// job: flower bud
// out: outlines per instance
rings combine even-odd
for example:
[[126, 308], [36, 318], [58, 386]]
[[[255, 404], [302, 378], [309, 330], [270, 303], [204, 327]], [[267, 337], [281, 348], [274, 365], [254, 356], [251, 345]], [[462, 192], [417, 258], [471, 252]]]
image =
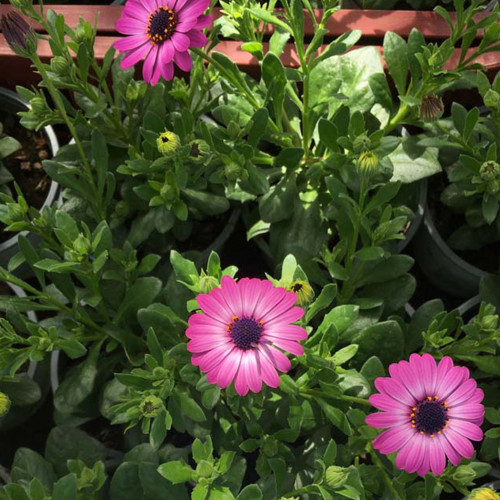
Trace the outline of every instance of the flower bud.
[[161, 367], [155, 367], [153, 370], [153, 377], [158, 380], [161, 380], [166, 378], [168, 374], [168, 372], [165, 368]]
[[423, 121], [428, 122], [432, 122], [438, 120], [442, 115], [444, 111], [444, 105], [442, 99], [434, 94], [423, 96], [420, 108], [420, 116]]
[[481, 179], [485, 181], [491, 181], [500, 178], [500, 165], [494, 161], [487, 161], [482, 164], [479, 171]]
[[37, 43], [36, 35], [34, 31], [24, 19], [15, 11], [11, 11], [6, 15], [2, 16], [0, 23], [1, 29], [8, 44], [13, 52], [23, 57], [29, 58], [32, 55], [36, 53]]
[[11, 406], [11, 402], [8, 396], [2, 392], [0, 392], [0, 417], [2, 417], [6, 415], [9, 411]]
[[338, 488], [342, 486], [345, 482], [347, 480], [348, 472], [347, 468], [336, 466], [331, 466], [326, 469], [325, 476], [326, 483], [332, 488]]
[[494, 330], [497, 328], [498, 322], [498, 316], [496, 315], [487, 315], [482, 318], [481, 321], [480, 325], [481, 329], [486, 330]]
[[496, 108], [500, 106], [500, 94], [494, 90], [490, 89], [491, 90], [488, 90], [483, 99], [484, 100], [484, 104], [490, 108]]
[[150, 418], [155, 417], [163, 407], [163, 401], [156, 396], [148, 396], [142, 401], [140, 405], [140, 409], [144, 417]]
[[145, 94], [146, 89], [146, 85], [142, 82], [138, 82], [134, 80], [131, 80], [128, 85], [126, 91], [126, 99], [131, 102], [135, 102]]
[[224, 168], [224, 173], [227, 180], [235, 182], [242, 176], [243, 169], [235, 162], [229, 162], [231, 163], [226, 164]]
[[460, 483], [465, 484], [469, 484], [476, 478], [476, 473], [473, 468], [469, 465], [459, 465], [452, 474], [452, 478]]
[[205, 276], [201, 277], [199, 282], [200, 290], [201, 293], [208, 294], [212, 289], [217, 288], [220, 284], [218, 279], [212, 276]]
[[369, 150], [371, 146], [371, 141], [367, 135], [363, 134], [363, 135], [359, 136], [354, 140], [353, 145], [354, 152], [359, 153], [361, 153]]
[[60, 76], [67, 76], [68, 70], [69, 70], [69, 66], [68, 62], [65, 57], [60, 56], [56, 56], [51, 60], [50, 64], [52, 72]]
[[118, 201], [115, 207], [114, 212], [115, 213], [117, 217], [122, 218], [127, 216], [129, 212], [129, 207], [128, 205], [125, 201], [122, 200]]
[[195, 140], [191, 143], [191, 147], [190, 156], [193, 158], [198, 159], [203, 157], [209, 154], [210, 150], [209, 146], [205, 141], [201, 140]]
[[80, 23], [79, 23], [74, 31], [74, 38], [77, 43], [83, 43], [88, 40], [87, 30], [86, 30], [84, 22], [80, 21]]
[[287, 288], [287, 290], [296, 294], [297, 300], [296, 304], [302, 307], [308, 305], [312, 300], [314, 296], [314, 292], [311, 286], [308, 282], [300, 280], [296, 280], [290, 284]]
[[45, 101], [42, 96], [37, 95], [30, 100], [30, 104], [35, 114], [42, 114], [46, 112], [47, 110], [47, 106]]
[[371, 174], [376, 170], [379, 165], [379, 161], [377, 155], [372, 151], [367, 151], [362, 153], [359, 157], [358, 162], [358, 166], [361, 172], [367, 174]]
[[493, 490], [489, 488], [480, 488], [472, 491], [470, 497], [469, 495], [468, 500], [500, 500], [500, 495]]
[[165, 154], [171, 153], [177, 149], [180, 144], [180, 140], [179, 136], [172, 132], [167, 130], [158, 136], [157, 142], [157, 146], [160, 153]]

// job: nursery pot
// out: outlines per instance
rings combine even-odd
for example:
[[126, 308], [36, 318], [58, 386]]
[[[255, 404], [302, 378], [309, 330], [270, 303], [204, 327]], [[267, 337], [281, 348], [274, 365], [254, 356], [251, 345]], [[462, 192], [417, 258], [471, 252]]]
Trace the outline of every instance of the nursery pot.
[[[16, 114], [21, 111], [25, 111], [29, 109], [29, 104], [12, 91], [0, 87], [0, 109], [5, 112], [11, 114]], [[18, 240], [19, 234], [17, 234], [0, 244], [0, 266], [6, 267], [11, 257], [17, 253], [18, 249]], [[52, 127], [47, 126], [42, 128], [47, 140], [47, 144], [50, 150], [51, 156], [54, 157], [59, 148], [58, 140]], [[49, 188], [46, 198], [40, 210], [51, 205], [57, 199], [58, 185], [56, 182], [52, 181]], [[21, 266], [16, 273], [21, 277], [28, 277], [32, 274], [27, 266]], [[38, 243], [38, 239], [34, 234], [23, 232], [22, 234], [27, 237], [35, 247]]]
[[[35, 390], [35, 383], [40, 391], [40, 396], [37, 401], [26, 405], [18, 405], [13, 399], [11, 409], [4, 417], [0, 417], [0, 433], [13, 428], [23, 423], [36, 413], [42, 404], [49, 391], [49, 364], [46, 362], [37, 362], [31, 361], [27, 364], [26, 371], [22, 374], [16, 374], [16, 378], [21, 379], [17, 382], [28, 387], [31, 393]], [[19, 297], [26, 297], [25, 291], [17, 286], [7, 283], [13, 294]], [[29, 319], [33, 322], [37, 322], [37, 317], [34, 311], [30, 311], [26, 313]], [[1, 375], [7, 375], [7, 369], [3, 372], [0, 371], [0, 386], [9, 397], [9, 391], [2, 387]], [[15, 383], [10, 386], [15, 390]], [[20, 394], [18, 389], [18, 396]]]
[[478, 294], [480, 281], [487, 273], [468, 263], [454, 252], [446, 243], [439, 233], [435, 225], [430, 211], [427, 204], [423, 221], [414, 242], [414, 248], [417, 261], [428, 280], [437, 288], [459, 298], [469, 298]]

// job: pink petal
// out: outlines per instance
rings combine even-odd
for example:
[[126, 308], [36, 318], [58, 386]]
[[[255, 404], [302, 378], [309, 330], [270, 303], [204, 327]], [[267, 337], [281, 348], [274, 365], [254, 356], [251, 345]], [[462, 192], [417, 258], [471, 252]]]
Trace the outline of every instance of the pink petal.
[[217, 385], [222, 388], [228, 387], [233, 380], [238, 370], [241, 370], [241, 364], [243, 360], [242, 353], [239, 349], [234, 349], [229, 356], [227, 356], [221, 364], [217, 376]]
[[373, 440], [373, 447], [378, 450], [383, 454], [389, 454], [398, 451], [412, 436], [415, 433], [408, 422], [408, 425], [392, 428], [382, 433]]
[[452, 407], [460, 404], [469, 400], [474, 393], [477, 387], [477, 382], [473, 379], [468, 379], [457, 388], [453, 393], [449, 395], [447, 399], [448, 407]]
[[432, 439], [425, 436], [424, 440], [423, 441], [423, 447], [424, 449], [422, 462], [417, 470], [417, 474], [422, 477], [423, 476], [424, 476], [429, 472], [430, 468], [430, 458], [429, 447], [430, 445], [429, 440]]
[[147, 23], [140, 18], [133, 19], [128, 17], [122, 17], [116, 21], [115, 27], [118, 32], [123, 34], [134, 35], [147, 35]]
[[449, 428], [467, 438], [474, 441], [481, 441], [483, 438], [483, 432], [480, 427], [470, 422], [464, 420], [452, 419], [449, 423]]
[[302, 356], [304, 353], [304, 349], [302, 345], [295, 341], [288, 340], [282, 339], [273, 339], [272, 342], [273, 344], [281, 349], [297, 356]]
[[217, 320], [203, 313], [195, 313], [189, 317], [188, 323], [190, 327], [199, 327], [201, 328], [205, 326], [216, 326], [220, 328], [224, 328], [228, 325], [226, 323], [222, 322], [218, 319]]
[[275, 388], [279, 386], [280, 382], [280, 378], [271, 360], [267, 355], [264, 350], [259, 348], [256, 352], [257, 359], [260, 364], [260, 371], [263, 381], [270, 387]]
[[143, 59], [148, 57], [152, 49], [152, 45], [148, 42], [143, 45], [137, 48], [132, 50], [126, 54], [123, 58], [120, 63], [120, 67], [123, 69], [127, 69], [133, 66]]
[[246, 396], [249, 390], [249, 386], [247, 381], [246, 378], [246, 371], [242, 370], [240, 365], [240, 369], [238, 371], [236, 375], [235, 382], [234, 386], [237, 393], [241, 396]]
[[190, 55], [188, 51], [184, 52], [175, 52], [175, 54], [174, 58], [175, 62], [180, 69], [185, 72], [189, 72], [191, 70], [192, 66], [192, 60]]
[[182, 52], [186, 51], [189, 48], [190, 44], [190, 40], [188, 36], [187, 35], [183, 33], [175, 32], [171, 38], [171, 40], [176, 50], [177, 51]]
[[170, 81], [173, 79], [174, 75], [174, 63], [170, 62], [166, 64], [162, 64], [161, 69], [161, 74], [162, 76], [165, 81]]
[[429, 444], [430, 465], [432, 472], [436, 477], [442, 474], [446, 466], [446, 459], [445, 454], [441, 447], [439, 443], [435, 438], [431, 438], [432, 440]]
[[[440, 378], [436, 389], [436, 392], [441, 401], [443, 401], [467, 378], [469, 373], [467, 369], [463, 367], [453, 367], [446, 373], [445, 373], [443, 378]], [[438, 377], [439, 375], [439, 369], [438, 371]]]
[[152, 81], [155, 67], [158, 53], [160, 48], [156, 45], [155, 45], [146, 59], [143, 66], [143, 77], [145, 82], [149, 83]]
[[179, 13], [179, 18], [184, 15], [185, 16], [198, 16], [205, 12], [210, 5], [210, 0], [199, 0], [192, 2], [187, 3], [182, 0], [177, 0], [175, 11]]
[[365, 422], [366, 424], [375, 428], [386, 428], [400, 425], [404, 425], [409, 420], [408, 417], [401, 414], [396, 414], [385, 412], [380, 413], [375, 413], [367, 415]]
[[212, 291], [216, 293], [205, 294], [201, 294], [196, 297], [197, 302], [199, 307], [208, 315], [213, 319], [219, 322], [229, 323], [231, 316], [231, 312], [225, 303], [223, 304], [217, 299], [217, 292], [214, 290]]
[[190, 40], [190, 47], [196, 48], [200, 48], [204, 47], [207, 43], [207, 38], [205, 34], [199, 31], [196, 30], [198, 29], [194, 29], [190, 31], [187, 34]]
[[450, 461], [454, 466], [458, 466], [461, 463], [462, 457], [455, 449], [446, 438], [442, 432], [441, 434], [436, 436], [435, 438], [440, 445]]
[[125, 5], [122, 11], [122, 14], [130, 17], [135, 18], [141, 16], [145, 16], [145, 20], [149, 17], [150, 11], [142, 2], [133, 0], [128, 0]]
[[234, 279], [228, 276], [224, 276], [221, 281], [221, 289], [214, 289], [211, 293], [215, 292], [215, 290], [219, 290], [218, 295], [224, 299], [232, 316], [242, 317], [243, 310], [241, 301], [239, 288]]
[[437, 394], [435, 394], [437, 383], [437, 365], [435, 359], [429, 354], [426, 353], [422, 355], [420, 363], [424, 372], [424, 385], [429, 395], [433, 396]]
[[452, 447], [462, 456], [468, 459], [472, 458], [474, 454], [474, 448], [471, 442], [466, 438], [460, 434], [454, 431], [452, 428], [449, 427], [441, 434], [444, 435]]
[[416, 440], [419, 439], [419, 436], [416, 432], [409, 440], [401, 449], [398, 453], [396, 457], [395, 464], [398, 468], [402, 470], [406, 470], [406, 465], [410, 456], [414, 455], [415, 452]]
[[307, 332], [304, 328], [297, 325], [290, 325], [286, 324], [282, 325], [277, 324], [272, 327], [268, 327], [264, 324], [263, 334], [271, 338], [280, 338], [290, 340], [305, 340], [307, 337]]
[[122, 52], [134, 49], [139, 47], [144, 44], [149, 42], [148, 38], [144, 35], [133, 35], [117, 40], [113, 45], [114, 48], [119, 51]]
[[[280, 304], [287, 294], [286, 289], [280, 287], [270, 289], [268, 292], [259, 302], [255, 311], [255, 316], [267, 323], [267, 314], [275, 309], [278, 304]], [[282, 310], [285, 311], [292, 306], [289, 306]]]
[[240, 281], [240, 291], [242, 298], [242, 304], [244, 316], [252, 318], [257, 316], [255, 313], [258, 305], [267, 295], [273, 288], [272, 282], [265, 280], [254, 279], [246, 280], [244, 279]]
[[410, 415], [410, 407], [401, 403], [401, 402], [394, 399], [384, 394], [374, 394], [369, 397], [370, 403], [376, 408], [380, 410], [402, 413], [406, 415]]
[[258, 394], [262, 388], [262, 379], [260, 375], [258, 360], [256, 356], [254, 350], [247, 350], [243, 355], [242, 360], [242, 364], [241, 368], [245, 373], [245, 377], [251, 391]]
[[200, 30], [205, 28], [211, 24], [212, 20], [211, 16], [209, 15], [200, 15], [198, 18], [197, 25], [196, 23], [195, 28], [196, 30]]
[[485, 413], [485, 409], [482, 404], [474, 403], [467, 403], [449, 409], [448, 416], [456, 419], [471, 420], [475, 420], [479, 419], [482, 421]]
[[409, 451], [406, 461], [405, 468], [404, 470], [409, 473], [413, 473], [420, 469], [423, 461], [426, 448], [425, 447], [425, 441], [427, 437], [416, 432], [411, 442], [412, 443], [412, 447]]
[[188, 32], [195, 27], [197, 23], [197, 19], [195, 18], [190, 18], [181, 21], [177, 24], [175, 28], [177, 32], [183, 33], [187, 33]]
[[174, 57], [175, 53], [175, 49], [171, 41], [172, 40], [167, 40], [162, 44], [160, 54], [160, 62], [162, 66], [166, 65], [172, 61]]
[[200, 370], [205, 373], [212, 371], [215, 367], [220, 365], [222, 362], [232, 351], [231, 349], [224, 345], [223, 345], [204, 353], [196, 353], [192, 355], [191, 361], [194, 366], [199, 366]]
[[425, 388], [421, 379], [417, 374], [414, 367], [410, 365], [407, 361], [401, 361], [401, 362], [389, 365], [389, 372], [392, 377], [398, 379], [406, 388], [408, 392], [412, 395], [415, 401], [419, 401], [424, 399], [426, 395], [425, 392]]
[[400, 401], [405, 404], [411, 407], [415, 405], [415, 400], [413, 396], [409, 393], [403, 384], [396, 379], [386, 378], [380, 377], [375, 380], [375, 386], [379, 392], [383, 393], [391, 397], [397, 401]]
[[280, 302], [278, 303], [271, 309], [261, 316], [262, 320], [266, 323], [272, 323], [276, 319], [278, 319], [282, 316], [295, 305], [297, 299], [296, 295], [292, 292], [285, 292], [285, 294]]
[[289, 309], [284, 313], [274, 319], [270, 321], [264, 321], [265, 326], [272, 327], [281, 323], [292, 323], [298, 321], [304, 314], [304, 310], [300, 307], [293, 307]]
[[186, 336], [191, 339], [195, 339], [201, 337], [203, 338], [215, 336], [226, 336], [229, 334], [224, 327], [219, 323], [211, 325], [197, 325], [188, 327], [186, 331]]
[[484, 393], [482, 389], [478, 388], [475, 392], [471, 397], [468, 403], [480, 403], [483, 401], [484, 397]]
[[209, 338], [201, 339], [203, 338], [198, 338], [194, 340], [190, 340], [187, 347], [188, 351], [192, 353], [199, 353], [206, 352], [218, 347], [225, 345], [232, 347], [233, 343], [232, 340], [227, 337], [216, 337], [210, 336]]
[[260, 348], [272, 362], [274, 367], [278, 370], [285, 373], [289, 371], [291, 367], [291, 363], [289, 359], [282, 352], [275, 348], [269, 345], [260, 344]]

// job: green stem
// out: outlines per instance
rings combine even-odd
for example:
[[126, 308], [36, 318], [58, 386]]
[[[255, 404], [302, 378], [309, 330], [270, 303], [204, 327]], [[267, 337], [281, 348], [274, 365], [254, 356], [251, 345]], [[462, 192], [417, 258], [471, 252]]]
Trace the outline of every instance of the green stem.
[[369, 452], [371, 457], [374, 464], [380, 471], [383, 479], [388, 489], [392, 494], [394, 500], [401, 500], [401, 497], [398, 492], [395, 488], [385, 468], [377, 454], [374, 450], [372, 445], [370, 442], [367, 447], [367, 451]]
[[409, 111], [409, 110], [408, 106], [404, 103], [402, 103], [397, 113], [390, 121], [387, 125], [385, 129], [385, 133], [386, 135], [397, 127], [406, 117]]
[[303, 91], [303, 147], [306, 161], [308, 159], [311, 153], [310, 148], [310, 140], [309, 105], [309, 94], [310, 90], [309, 81], [309, 74], [308, 69], [306, 64], [303, 67], [304, 74]]
[[314, 397], [322, 398], [327, 399], [332, 399], [345, 401], [371, 407], [371, 403], [366, 399], [361, 398], [347, 395], [343, 394], [338, 396], [334, 396], [315, 389], [311, 389], [301, 388], [300, 391], [301, 395], [307, 398]]

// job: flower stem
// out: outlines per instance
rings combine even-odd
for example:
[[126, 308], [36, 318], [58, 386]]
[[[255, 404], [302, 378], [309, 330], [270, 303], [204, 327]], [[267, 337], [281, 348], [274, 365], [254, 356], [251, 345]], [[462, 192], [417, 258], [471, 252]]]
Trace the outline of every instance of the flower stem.
[[371, 457], [374, 464], [380, 471], [383, 479], [388, 489], [392, 494], [394, 500], [402, 500], [398, 492], [395, 488], [387, 472], [378, 455], [374, 449], [371, 442], [367, 445], [367, 451], [369, 452]]
[[370, 406], [371, 408], [371, 404], [368, 400], [361, 398], [347, 395], [343, 394], [335, 396], [325, 393], [320, 390], [312, 389], [301, 388], [300, 391], [301, 395], [308, 397], [312, 396], [322, 398], [326, 398], [340, 400], [360, 404], [366, 406]]

